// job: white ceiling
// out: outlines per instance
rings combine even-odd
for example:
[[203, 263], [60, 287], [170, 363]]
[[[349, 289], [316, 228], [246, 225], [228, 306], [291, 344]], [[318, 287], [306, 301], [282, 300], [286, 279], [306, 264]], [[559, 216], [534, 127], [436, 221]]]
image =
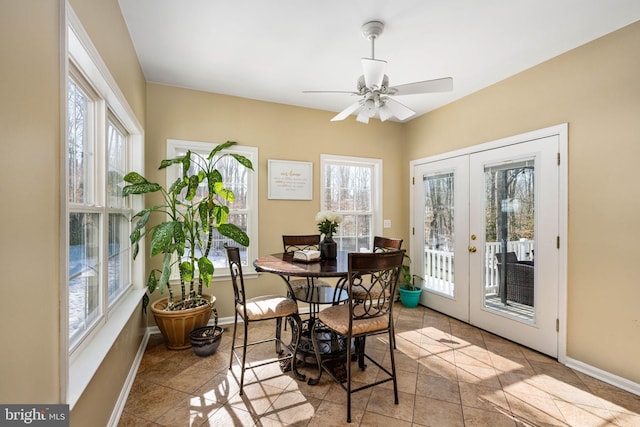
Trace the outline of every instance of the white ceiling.
[[454, 77], [454, 91], [446, 93], [399, 96], [395, 98], [418, 113], [415, 117], [451, 102], [640, 19], [640, 1], [635, 0], [258, 0], [118, 0], [127, 24], [147, 81], [266, 101], [338, 112], [358, 99], [349, 94], [303, 94], [302, 90], [355, 90], [357, 78], [362, 74], [360, 58], [370, 56], [371, 46], [361, 33], [361, 25], [370, 20], [382, 20], [385, 24], [384, 32], [376, 43], [375, 58], [389, 61], [386, 72], [392, 86], [443, 77]]

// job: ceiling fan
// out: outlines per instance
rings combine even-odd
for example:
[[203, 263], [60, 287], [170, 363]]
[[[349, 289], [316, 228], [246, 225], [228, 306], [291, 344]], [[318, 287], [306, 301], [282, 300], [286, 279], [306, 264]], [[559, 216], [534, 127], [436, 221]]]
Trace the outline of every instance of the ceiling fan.
[[357, 112], [356, 120], [365, 124], [377, 113], [381, 121], [395, 117], [402, 121], [407, 119], [417, 113], [391, 97], [405, 95], [451, 91], [453, 87], [453, 79], [449, 77], [405, 84], [391, 87], [385, 71], [387, 61], [375, 59], [375, 40], [381, 35], [385, 25], [379, 21], [369, 21], [362, 26], [362, 32], [364, 37], [371, 41], [371, 58], [362, 58], [363, 75], [359, 77], [357, 84], [357, 91], [303, 91], [303, 93], [346, 93], [359, 96], [359, 100], [346, 108], [331, 119], [331, 121], [340, 121], [352, 114]]

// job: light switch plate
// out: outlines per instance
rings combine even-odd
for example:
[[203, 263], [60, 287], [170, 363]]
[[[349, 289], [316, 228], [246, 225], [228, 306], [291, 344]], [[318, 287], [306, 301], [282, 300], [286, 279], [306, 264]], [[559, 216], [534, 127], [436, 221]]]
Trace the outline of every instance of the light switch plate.
[[386, 228], [391, 228], [391, 220], [385, 219], [383, 222], [383, 227]]

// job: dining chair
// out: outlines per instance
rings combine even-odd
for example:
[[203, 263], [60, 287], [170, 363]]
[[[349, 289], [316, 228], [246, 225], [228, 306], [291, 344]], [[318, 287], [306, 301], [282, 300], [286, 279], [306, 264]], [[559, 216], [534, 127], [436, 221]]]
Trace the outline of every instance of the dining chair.
[[[250, 369], [276, 362], [285, 363], [290, 359], [290, 365], [295, 376], [302, 379], [298, 373], [295, 364], [300, 335], [302, 326], [297, 304], [292, 298], [274, 295], [264, 295], [250, 298], [246, 297], [239, 247], [227, 247], [226, 249], [234, 292], [235, 302], [235, 316], [233, 330], [229, 367], [231, 371], [234, 358], [239, 362], [241, 369], [239, 394], [242, 395], [246, 368]], [[249, 364], [247, 362], [247, 348], [256, 345], [275, 341], [275, 350], [278, 357]], [[249, 323], [277, 319], [275, 336], [252, 341], [249, 340]], [[281, 339], [281, 322], [288, 317], [296, 323], [296, 327], [292, 329], [292, 343], [288, 344]], [[239, 316], [242, 320], [244, 329], [243, 344], [235, 345]], [[284, 351], [283, 346], [291, 351], [289, 355], [282, 357]], [[241, 358], [238, 354], [239, 349], [242, 349]]]
[[[315, 234], [311, 235], [282, 235], [284, 251], [286, 253], [290, 253], [301, 250], [319, 250], [320, 240], [320, 234]], [[290, 287], [293, 292], [297, 290], [306, 288], [311, 286], [322, 287], [332, 287], [332, 285], [327, 282], [310, 277], [309, 278], [293, 279], [294, 280], [289, 279], [288, 282]]]
[[382, 252], [390, 250], [400, 250], [404, 239], [396, 238], [391, 238], [380, 236], [374, 236], [373, 248], [373, 252]]
[[[347, 393], [347, 422], [351, 422], [351, 394], [389, 381], [393, 381], [394, 403], [398, 405], [398, 395], [393, 338], [393, 301], [392, 297], [395, 293], [405, 250], [396, 251], [373, 253], [348, 253], [348, 286], [350, 293], [354, 286], [360, 286], [367, 289], [379, 288], [363, 299], [350, 298], [346, 304], [332, 306], [320, 311], [314, 327], [318, 330], [329, 330], [344, 336], [347, 344], [356, 338], [364, 341], [368, 336], [388, 334], [390, 370], [382, 364], [382, 360], [376, 360], [364, 350], [359, 355], [359, 359], [365, 358], [381, 369], [375, 380], [359, 387], [352, 388], [352, 347], [346, 344], [346, 354], [343, 360], [346, 365], [346, 386], [335, 372], [335, 360], [327, 359], [321, 361], [322, 371], [326, 371]], [[317, 334], [311, 333], [317, 358], [321, 358], [317, 343]], [[365, 365], [360, 363], [360, 368], [364, 371]]]
[[[380, 236], [374, 236], [373, 248], [372, 252], [386, 252], [396, 250], [400, 250], [404, 239], [396, 238], [391, 238]], [[378, 286], [368, 292], [356, 285], [352, 290], [352, 296], [357, 299], [361, 299], [366, 298], [367, 295], [371, 295], [381, 291]], [[392, 333], [394, 350], [396, 348], [395, 333]], [[358, 340], [357, 345], [365, 346], [364, 340]], [[394, 296], [394, 302], [396, 299], [395, 294]], [[393, 323], [391, 328], [394, 328]]]

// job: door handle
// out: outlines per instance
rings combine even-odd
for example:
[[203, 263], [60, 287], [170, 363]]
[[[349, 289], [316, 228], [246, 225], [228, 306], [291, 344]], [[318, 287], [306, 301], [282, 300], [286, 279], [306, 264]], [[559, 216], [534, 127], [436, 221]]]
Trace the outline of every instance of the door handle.
[[478, 250], [477, 249], [475, 246], [470, 246], [468, 249], [469, 252], [474, 253]]

